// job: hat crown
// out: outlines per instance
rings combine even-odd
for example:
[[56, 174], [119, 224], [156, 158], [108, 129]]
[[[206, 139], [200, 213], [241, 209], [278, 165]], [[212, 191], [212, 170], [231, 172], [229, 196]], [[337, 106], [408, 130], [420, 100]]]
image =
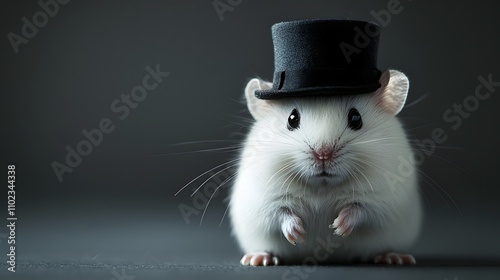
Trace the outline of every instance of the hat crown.
[[[380, 27], [377, 25], [363, 21], [326, 19], [317, 19], [315, 20], [300, 20], [277, 23], [272, 26], [272, 34], [274, 47], [275, 63], [275, 71], [280, 71], [310, 68], [353, 68], [377, 69], [377, 56]], [[349, 56], [341, 50], [342, 45], [345, 48], [353, 47], [360, 51]], [[376, 36], [368, 35], [367, 28], [371, 34]]]
[[269, 90], [256, 90], [256, 97], [263, 99], [269, 99], [316, 95], [354, 94], [372, 92], [380, 87], [378, 80], [381, 73], [377, 68], [377, 54], [380, 29], [378, 25], [362, 21], [326, 19], [316, 19], [314, 20], [300, 20], [277, 23], [272, 26], [272, 36], [274, 48], [274, 61], [275, 69], [273, 81], [273, 88]]

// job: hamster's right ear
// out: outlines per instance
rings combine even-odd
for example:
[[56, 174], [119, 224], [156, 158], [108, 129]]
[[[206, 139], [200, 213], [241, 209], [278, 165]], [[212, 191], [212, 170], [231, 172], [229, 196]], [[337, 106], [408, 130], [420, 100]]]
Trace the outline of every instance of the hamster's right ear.
[[271, 101], [259, 99], [255, 97], [255, 90], [266, 90], [272, 88], [272, 83], [266, 82], [256, 78], [255, 79], [250, 80], [247, 85], [245, 89], [245, 95], [247, 103], [248, 108], [251, 114], [255, 120], [259, 120], [269, 113], [271, 109]]
[[390, 69], [384, 72], [381, 76], [379, 80], [381, 87], [377, 90], [376, 94], [378, 101], [379, 106], [387, 113], [394, 116], [400, 112], [405, 104], [409, 88], [409, 81], [406, 75], [399, 71]]

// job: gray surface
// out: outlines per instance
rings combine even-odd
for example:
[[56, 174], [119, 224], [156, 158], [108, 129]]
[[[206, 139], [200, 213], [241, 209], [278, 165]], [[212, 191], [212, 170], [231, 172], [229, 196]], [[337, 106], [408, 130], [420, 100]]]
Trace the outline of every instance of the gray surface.
[[[227, 219], [218, 227], [226, 206], [227, 187], [211, 202], [200, 228], [201, 210], [186, 223], [179, 210], [180, 205], [194, 206], [196, 201], [187, 190], [175, 198], [174, 193], [197, 175], [234, 157], [236, 153], [196, 153], [162, 156], [156, 155], [222, 147], [239, 143], [247, 128], [243, 119], [250, 116], [239, 102], [247, 79], [257, 75], [267, 79], [272, 77], [273, 57], [270, 28], [274, 22], [304, 18], [345, 18], [373, 20], [371, 12], [386, 9], [388, 1], [243, 1], [220, 19], [210, 1], [70, 1], [15, 54], [6, 36], [10, 32], [20, 33], [24, 16], [31, 18], [40, 8], [36, 1], [2, 1], [0, 9], [0, 60], [1, 170], [10, 162], [17, 165], [17, 229], [19, 272], [11, 275], [5, 271], [6, 244], [4, 218], [0, 218], [0, 273], [2, 279], [112, 279], [114, 266], [127, 269], [138, 279], [170, 279], [176, 276], [215, 278], [281, 278], [289, 268], [242, 268], [237, 265], [241, 254], [231, 235]], [[365, 266], [320, 267], [310, 278], [375, 279], [497, 279], [499, 274], [497, 262], [500, 258], [499, 194], [498, 181], [500, 136], [497, 127], [499, 100], [496, 92], [455, 129], [443, 119], [443, 113], [473, 94], [478, 82], [477, 77], [492, 74], [494, 80], [500, 80], [499, 3], [492, 1], [480, 3], [449, 1], [430, 2], [401, 0], [402, 12], [393, 16], [382, 32], [379, 53], [380, 69], [393, 68], [406, 72], [411, 82], [408, 105], [400, 115], [412, 139], [428, 139], [435, 128], [442, 127], [449, 137], [421, 166], [426, 218], [421, 237], [412, 251], [420, 262], [416, 268], [392, 268]], [[117, 128], [60, 183], [50, 166], [53, 161], [64, 161], [66, 145], [74, 146], [83, 139], [81, 130], [95, 128], [103, 117], [111, 117]], [[171, 75], [122, 121], [109, 109], [112, 102], [141, 82], [146, 66], [158, 64]], [[223, 142], [171, 146], [177, 142], [215, 140]], [[6, 209], [5, 194], [0, 193], [0, 213]], [[188, 188], [198, 187], [205, 177]]]
[[[4, 262], [0, 268], [0, 275], [6, 275], [10, 279], [82, 279], [111, 279], [117, 276], [112, 272], [133, 276], [137, 279], [191, 279], [201, 277], [205, 279], [249, 279], [257, 277], [264, 279], [300, 279], [309, 275], [311, 279], [329, 279], [336, 277], [347, 279], [497, 279], [500, 274], [500, 264], [498, 243], [493, 243], [488, 247], [481, 247], [481, 239], [496, 240], [498, 232], [487, 231], [479, 238], [475, 238], [477, 228], [486, 228], [486, 224], [495, 224], [493, 220], [485, 220], [466, 228], [461, 221], [465, 217], [458, 215], [449, 215], [444, 218], [447, 222], [445, 229], [442, 222], [432, 223], [438, 219], [428, 219], [421, 239], [429, 241], [419, 243], [413, 250], [418, 262], [416, 267], [393, 267], [369, 265], [306, 267], [295, 266], [289, 267], [246, 268], [238, 264], [241, 255], [230, 236], [227, 221], [219, 228], [217, 219], [207, 219], [201, 227], [197, 224], [185, 225], [177, 216], [159, 215], [152, 216], [154, 211], [143, 211], [129, 211], [123, 210], [122, 215], [127, 218], [120, 220], [117, 216], [102, 214], [92, 218], [76, 215], [71, 219], [55, 221], [51, 220], [51, 227], [35, 225], [20, 230], [19, 239], [21, 245], [17, 253], [21, 262], [15, 274], [8, 273]], [[460, 230], [460, 235], [471, 236], [466, 241], [456, 236]], [[40, 219], [39, 223], [46, 223], [48, 219]]]
[[[115, 277], [115, 279], [130, 277], [129, 279], [191, 279], [195, 278], [212, 279], [293, 279], [334, 279], [453, 279], [498, 279], [499, 267], [457, 266], [442, 267], [433, 265], [407, 268], [405, 267], [389, 268], [373, 266], [363, 266], [341, 267], [336, 266], [322, 267], [299, 267], [295, 266], [287, 267], [244, 268], [240, 266], [219, 264], [215, 265], [180, 265], [176, 264], [156, 265], [93, 265], [65, 264], [61, 265], [55, 264], [50, 265], [36, 264], [29, 266], [21, 273], [11, 279], [34, 279], [43, 275], [48, 279], [89, 279], [109, 279]], [[112, 271], [118, 272], [118, 278]]]

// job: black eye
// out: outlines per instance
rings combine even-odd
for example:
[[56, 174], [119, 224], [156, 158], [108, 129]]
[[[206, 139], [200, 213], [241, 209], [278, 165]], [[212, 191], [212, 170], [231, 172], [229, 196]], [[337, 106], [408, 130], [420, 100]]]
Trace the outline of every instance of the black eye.
[[288, 119], [288, 121], [287, 128], [291, 131], [292, 131], [299, 128], [300, 122], [300, 115], [299, 113], [295, 108], [291, 113]]
[[362, 126], [362, 119], [357, 109], [353, 108], [351, 108], [348, 114], [348, 125], [351, 129], [355, 130], [359, 130]]

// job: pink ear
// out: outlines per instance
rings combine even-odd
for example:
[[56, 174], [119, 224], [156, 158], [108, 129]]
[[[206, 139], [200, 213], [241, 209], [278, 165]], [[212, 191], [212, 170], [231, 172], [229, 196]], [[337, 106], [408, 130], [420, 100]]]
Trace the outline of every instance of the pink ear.
[[409, 88], [409, 81], [405, 74], [401, 72], [394, 70], [388, 70], [382, 74], [379, 81], [380, 81], [381, 87], [376, 94], [378, 99], [378, 103], [381, 108], [387, 113], [391, 115], [397, 115], [402, 109], [406, 101], [407, 95]]
[[259, 120], [263, 118], [271, 109], [271, 102], [267, 100], [262, 100], [255, 97], [255, 90], [264, 90], [272, 88], [272, 83], [267, 82], [255, 78], [250, 80], [247, 85], [245, 89], [245, 95], [247, 103], [247, 106], [251, 114], [255, 120]]

